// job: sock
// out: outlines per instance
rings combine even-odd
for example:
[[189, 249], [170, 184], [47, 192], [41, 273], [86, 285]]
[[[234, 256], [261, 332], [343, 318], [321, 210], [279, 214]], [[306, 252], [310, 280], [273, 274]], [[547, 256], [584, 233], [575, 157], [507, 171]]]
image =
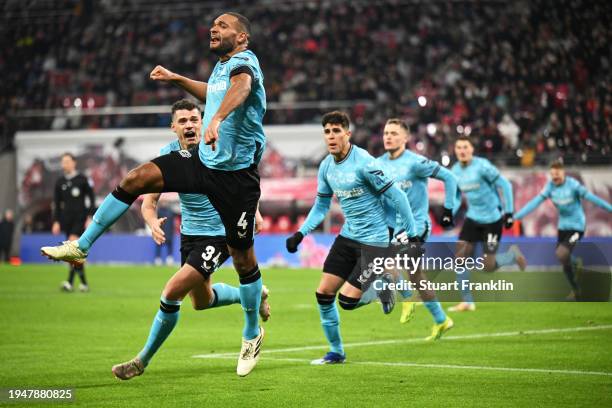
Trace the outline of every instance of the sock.
[[146, 367], [153, 356], [175, 327], [179, 317], [179, 310], [182, 302], [180, 301], [167, 300], [162, 296], [160, 300], [160, 309], [157, 313], [153, 321], [147, 341], [144, 347], [138, 356]]
[[258, 316], [261, 297], [262, 286], [263, 286], [261, 275], [257, 264], [254, 269], [250, 271], [247, 275], [240, 277], [239, 297], [245, 316], [245, 323], [243, 331], [243, 337], [248, 340], [251, 340], [259, 335], [259, 325]]
[[71, 284], [69, 285], [73, 285], [74, 278], [75, 274], [75, 267], [71, 265], [69, 271], [69, 273], [68, 282]]
[[[456, 273], [456, 280], [459, 286], [461, 292], [462, 300], [468, 303], [474, 303], [473, 297], [469, 288], [470, 277], [469, 276], [469, 272], [467, 269], [462, 273]], [[464, 290], [464, 284], [467, 285]]]
[[496, 256], [496, 269], [502, 266], [507, 266], [512, 265], [516, 263], [516, 254], [512, 251], [507, 251], [503, 253], [498, 253]]
[[358, 308], [371, 303], [377, 298], [377, 293], [375, 289], [374, 290], [374, 285], [371, 285], [366, 292], [363, 293], [357, 304], [355, 308]]
[[433, 317], [436, 324], [440, 324], [446, 320], [446, 315], [441, 306], [440, 302], [436, 300], [431, 300], [433, 301], [425, 301], [423, 302]]
[[212, 285], [212, 288], [214, 296], [208, 308], [213, 308], [223, 306], [240, 303], [240, 292], [238, 288], [228, 285], [224, 283], [217, 283]]
[[137, 196], [134, 196], [117, 186], [113, 192], [106, 197], [94, 215], [92, 221], [85, 231], [78, 240], [79, 247], [82, 251], [87, 252], [96, 240], [125, 213], [132, 203], [136, 200]]
[[574, 267], [572, 260], [569, 260], [563, 264], [563, 270], [569, 283], [574, 291], [576, 292], [578, 290], [578, 286], [575, 278]]
[[330, 351], [339, 354], [344, 355], [344, 351], [340, 334], [339, 325], [339, 315], [337, 307], [335, 303], [335, 295], [324, 295], [316, 292], [316, 294], [319, 312], [323, 331], [327, 340], [330, 345]]
[[87, 284], [84, 271], [84, 265], [82, 265], [74, 267], [74, 270], [78, 275], [80, 279], [82, 284], [87, 286]]

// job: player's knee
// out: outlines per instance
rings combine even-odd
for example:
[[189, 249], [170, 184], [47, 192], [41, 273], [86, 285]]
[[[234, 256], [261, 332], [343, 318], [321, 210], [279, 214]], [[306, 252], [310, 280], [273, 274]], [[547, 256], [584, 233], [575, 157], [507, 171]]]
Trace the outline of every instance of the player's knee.
[[570, 260], [569, 251], [563, 246], [561, 245], [556, 249], [555, 254], [560, 263], [566, 263]]
[[331, 292], [332, 293], [323, 293], [318, 291], [320, 290], [317, 290], [316, 295], [317, 303], [320, 305], [329, 305], [334, 303], [335, 299], [335, 293]]
[[354, 310], [358, 305], [360, 299], [347, 296], [340, 293], [338, 297], [338, 300], [341, 308], [345, 310]]
[[229, 251], [233, 261], [234, 266], [238, 273], [241, 274], [246, 273], [250, 271], [256, 266], [256, 262], [255, 258], [251, 255], [249, 250], [242, 250], [229, 247]]
[[485, 272], [493, 272], [496, 270], [497, 266], [496, 261], [495, 254], [485, 254], [483, 263]]

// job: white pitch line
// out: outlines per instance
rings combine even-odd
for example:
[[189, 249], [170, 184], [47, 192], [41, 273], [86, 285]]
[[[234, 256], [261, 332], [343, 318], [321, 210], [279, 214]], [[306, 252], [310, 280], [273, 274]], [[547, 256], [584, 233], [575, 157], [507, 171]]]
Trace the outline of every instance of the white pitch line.
[[[460, 369], [497, 371], [514, 372], [528, 372], [554, 374], [581, 375], [608, 376], [612, 376], [612, 372], [587, 371], [575, 370], [546, 369], [538, 368], [521, 368], [505, 367], [485, 366], [463, 365], [439, 364], [420, 363], [398, 362], [377, 362], [367, 361], [365, 362], [350, 362], [349, 365], [363, 365], [386, 366], [413, 367], [419, 368], [450, 369]], [[308, 363], [312, 360], [307, 359], [293, 358], [284, 358], [270, 357], [265, 359], [268, 360]]]
[[[604, 325], [600, 326], [588, 326], [568, 328], [545, 329], [516, 331], [510, 332], [486, 333], [452, 336], [444, 336], [442, 340], [459, 340], [488, 338], [540, 334], [562, 333], [612, 329], [612, 325]], [[409, 338], [405, 339], [395, 339], [350, 343], [344, 344], [344, 348], [374, 346], [392, 344], [421, 343], [425, 342], [424, 338]], [[309, 346], [262, 350], [263, 354], [292, 352], [296, 352], [312, 350], [325, 350], [330, 347], [327, 345], [315, 345]], [[218, 358], [237, 357], [237, 353], [220, 353], [202, 354], [191, 356], [194, 358]]]

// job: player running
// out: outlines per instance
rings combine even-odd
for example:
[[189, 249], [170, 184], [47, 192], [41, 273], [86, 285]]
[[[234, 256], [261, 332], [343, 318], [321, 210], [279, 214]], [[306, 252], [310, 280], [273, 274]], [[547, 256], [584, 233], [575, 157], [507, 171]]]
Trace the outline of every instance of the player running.
[[[205, 195], [179, 193], [182, 218], [181, 223], [181, 267], [165, 285], [160, 301], [160, 309], [154, 318], [146, 344], [137, 356], [131, 360], [111, 367], [113, 373], [118, 379], [127, 380], [142, 374], [153, 356], [173, 330], [177, 323], [181, 302], [188, 293], [194, 310], [201, 310], [240, 303], [240, 292], [238, 288], [222, 283], [211, 284], [211, 274], [229, 258], [225, 237], [225, 230], [219, 216]], [[162, 148], [160, 154], [167, 154], [172, 151], [188, 150], [197, 146], [200, 140], [201, 128], [201, 112], [198, 106], [189, 100], [183, 99], [173, 104], [171, 128], [178, 138]], [[167, 238], [162, 227], [166, 219], [158, 218], [157, 206], [161, 193], [146, 194], [141, 209], [144, 220], [151, 229], [154, 241], [159, 245], [163, 244]], [[267, 288], [263, 286], [259, 311], [262, 320], [267, 321], [270, 316]]]
[[[524, 257], [517, 246], [512, 245], [506, 253], [496, 254], [502, 234], [503, 227], [510, 228], [513, 224], [513, 201], [512, 184], [500, 174], [499, 170], [486, 159], [473, 155], [474, 148], [468, 136], [460, 136], [455, 143], [455, 153], [458, 161], [452, 167], [451, 171], [457, 177], [459, 190], [464, 194], [467, 200], [468, 208], [465, 220], [458, 239], [456, 257], [472, 257], [475, 243], [482, 242], [484, 251], [484, 270], [491, 272], [497, 270], [500, 266], [518, 265], [522, 271], [527, 265]], [[448, 310], [453, 311], [475, 311], [475, 305], [470, 289], [462, 289], [462, 296], [463, 301]], [[461, 274], [457, 273], [457, 280], [461, 288], [469, 287], [469, 273], [467, 270]], [[502, 190], [503, 206], [498, 193], [498, 188]], [[457, 199], [455, 211], [459, 208], [461, 199]]]
[[340, 291], [338, 298], [340, 306], [346, 310], [352, 310], [371, 302], [377, 297], [374, 290], [362, 292], [364, 280], [361, 265], [362, 250], [383, 251], [387, 253], [389, 238], [382, 198], [388, 199], [404, 221], [398, 228], [396, 237], [400, 243], [417, 242], [414, 232], [414, 221], [408, 200], [396, 184], [385, 175], [376, 161], [368, 152], [350, 143], [349, 116], [343, 112], [333, 111], [324, 115], [322, 119], [325, 140], [329, 154], [319, 165], [317, 196], [314, 204], [302, 226], [286, 241], [287, 251], [294, 253], [305, 236], [312, 231], [324, 220], [334, 194], [338, 199], [345, 217], [345, 222], [339, 235], [335, 240], [324, 263], [322, 276], [316, 294], [322, 328], [330, 346], [330, 351], [322, 358], [311, 362], [316, 365], [342, 363], [346, 359], [339, 328], [339, 315], [335, 302], [336, 293]]
[[612, 211], [612, 205], [603, 199], [588, 191], [580, 182], [573, 178], [565, 175], [564, 164], [560, 161], [554, 161], [550, 167], [550, 179], [540, 193], [530, 201], [516, 214], [515, 219], [521, 219], [533, 211], [547, 199], [551, 200], [559, 213], [557, 246], [555, 254], [562, 266], [567, 279], [572, 289], [568, 299], [575, 300], [579, 295], [579, 288], [575, 276], [575, 262], [573, 262], [571, 254], [577, 242], [583, 237], [586, 224], [584, 211], [582, 206], [581, 199], [585, 199], [608, 211]]
[[237, 375], [244, 376], [250, 373], [258, 361], [265, 330], [259, 327], [258, 314], [262, 289], [262, 281], [253, 246], [253, 236], [256, 210], [260, 194], [260, 182], [257, 167], [266, 143], [262, 122], [266, 109], [266, 100], [262, 72], [256, 55], [248, 49], [250, 33], [250, 21], [238, 13], [225, 13], [215, 19], [210, 30], [209, 49], [220, 58], [207, 83], [188, 79], [159, 66], [151, 72], [151, 78], [176, 84], [201, 100], [206, 100], [203, 121], [203, 137], [196, 149], [175, 151], [161, 156], [130, 171], [113, 192], [108, 195], [96, 213], [91, 224], [78, 240], [66, 242], [62, 246], [41, 248], [42, 253], [51, 259], [60, 260], [75, 264], [83, 264], [91, 246], [130, 206], [140, 194], [170, 192], [205, 194], [219, 214], [225, 229], [228, 249], [240, 279], [240, 300], [245, 316], [242, 347], [238, 360]]
[[[87, 177], [76, 171], [77, 161], [72, 153], [64, 153], [61, 158], [61, 166], [64, 174], [56, 181], [54, 192], [54, 199], [52, 233], [57, 235], [64, 231], [67, 240], [75, 240], [84, 231], [86, 224], [91, 223], [91, 217], [95, 209], [95, 195]], [[79, 291], [84, 292], [89, 291], [83, 263], [70, 266], [68, 280], [62, 283], [61, 289], [68, 292], [72, 292], [75, 273], [80, 277]]]
[[[394, 180], [405, 193], [409, 201], [415, 219], [415, 234], [423, 244], [429, 236], [431, 229], [429, 215], [428, 178], [435, 178], [444, 182], [445, 190], [444, 210], [440, 222], [443, 227], [452, 226], [454, 205], [457, 187], [457, 180], [451, 172], [437, 163], [406, 149], [409, 135], [408, 126], [398, 118], [388, 119], [384, 128], [383, 141], [386, 153], [377, 159], [388, 177]], [[419, 290], [421, 298], [434, 319], [434, 324], [431, 335], [426, 339], [431, 340], [439, 339], [443, 333], [453, 327], [453, 321], [444, 312], [433, 291]], [[409, 290], [398, 291], [404, 300], [402, 306], [401, 323], [406, 323], [412, 318], [415, 308], [415, 303], [408, 300], [411, 295]], [[415, 284], [427, 278], [420, 269], [413, 273], [407, 274]], [[392, 229], [396, 221], [394, 214], [386, 220]]]

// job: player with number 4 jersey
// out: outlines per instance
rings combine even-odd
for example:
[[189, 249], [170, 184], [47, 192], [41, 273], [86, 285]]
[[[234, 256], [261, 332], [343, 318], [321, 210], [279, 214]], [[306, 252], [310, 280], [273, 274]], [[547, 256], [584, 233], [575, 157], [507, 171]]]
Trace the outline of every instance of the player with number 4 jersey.
[[[153, 321], [149, 336], [144, 347], [134, 359], [112, 366], [113, 375], [122, 380], [127, 380], [142, 374], [156, 352], [173, 330], [178, 321], [181, 302], [188, 293], [194, 310], [203, 310], [240, 303], [240, 292], [238, 288], [224, 283], [211, 284], [211, 274], [229, 258], [225, 235], [225, 230], [218, 213], [205, 195], [198, 194], [180, 193], [179, 197], [182, 217], [181, 224], [181, 267], [166, 284], [160, 300], [160, 308]], [[160, 155], [175, 151], [185, 151], [197, 145], [200, 139], [201, 123], [201, 113], [199, 107], [191, 101], [183, 99], [172, 105], [172, 120], [171, 127], [178, 139], [161, 148]], [[159, 245], [166, 239], [162, 226], [166, 219], [157, 217], [157, 206], [161, 193], [145, 194], [141, 210], [144, 220], [151, 229], [154, 241]], [[270, 316], [267, 287], [263, 286], [259, 311], [262, 320], [267, 321]]]

